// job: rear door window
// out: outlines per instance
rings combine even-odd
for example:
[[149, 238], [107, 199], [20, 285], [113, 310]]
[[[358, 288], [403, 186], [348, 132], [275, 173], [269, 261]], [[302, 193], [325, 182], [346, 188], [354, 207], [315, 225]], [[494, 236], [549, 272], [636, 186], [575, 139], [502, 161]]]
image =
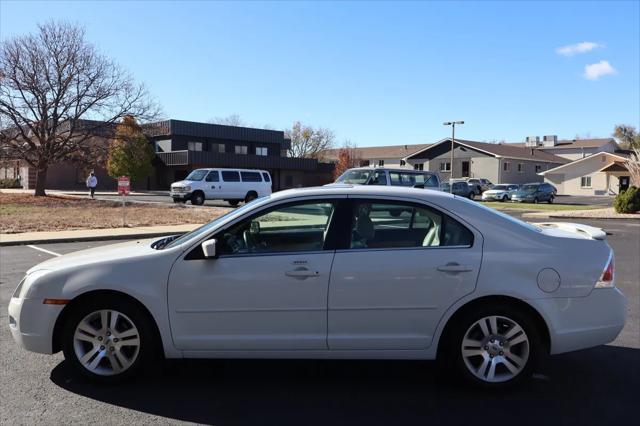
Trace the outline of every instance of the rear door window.
[[240, 182], [240, 176], [239, 172], [235, 171], [221, 171], [222, 177], [225, 182]]
[[262, 180], [259, 172], [241, 172], [241, 177], [243, 182], [261, 182]]

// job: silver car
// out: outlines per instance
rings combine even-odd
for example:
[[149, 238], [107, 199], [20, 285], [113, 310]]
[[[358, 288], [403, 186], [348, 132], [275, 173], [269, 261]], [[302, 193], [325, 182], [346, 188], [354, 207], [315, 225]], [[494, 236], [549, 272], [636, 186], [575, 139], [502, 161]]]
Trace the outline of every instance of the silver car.
[[516, 193], [520, 189], [520, 185], [514, 184], [500, 184], [492, 186], [492, 188], [482, 193], [482, 201], [506, 201], [511, 200], [512, 195]]

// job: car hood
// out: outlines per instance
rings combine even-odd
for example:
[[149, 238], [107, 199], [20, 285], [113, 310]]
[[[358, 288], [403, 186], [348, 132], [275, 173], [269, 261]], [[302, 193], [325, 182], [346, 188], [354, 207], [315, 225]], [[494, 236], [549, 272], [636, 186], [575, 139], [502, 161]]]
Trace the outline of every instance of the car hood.
[[84, 266], [94, 264], [117, 260], [130, 259], [134, 259], [147, 254], [158, 253], [159, 251], [152, 248], [151, 244], [160, 238], [149, 239], [120, 243], [88, 249], [70, 253], [44, 261], [28, 270], [27, 274], [40, 270], [56, 271], [72, 267]]
[[180, 180], [182, 181], [178, 181], [171, 184], [172, 188], [174, 186], [184, 187], [185, 186], [189, 186], [193, 184], [197, 181], [187, 180]]

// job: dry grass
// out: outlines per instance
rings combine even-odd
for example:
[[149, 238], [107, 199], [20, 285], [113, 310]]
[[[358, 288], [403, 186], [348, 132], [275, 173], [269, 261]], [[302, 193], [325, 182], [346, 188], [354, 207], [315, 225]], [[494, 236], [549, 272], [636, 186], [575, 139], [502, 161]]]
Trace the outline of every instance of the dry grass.
[[[12, 233], [42, 231], [55, 231], [81, 229], [90, 229], [113, 228], [122, 226], [122, 207], [120, 203], [87, 199], [63, 198], [52, 196], [40, 197], [24, 194], [10, 194], [0, 193], [0, 233]], [[228, 208], [193, 208], [182, 205], [136, 204], [127, 204], [126, 209], [127, 226], [143, 226], [193, 224], [205, 223], [228, 211]]]

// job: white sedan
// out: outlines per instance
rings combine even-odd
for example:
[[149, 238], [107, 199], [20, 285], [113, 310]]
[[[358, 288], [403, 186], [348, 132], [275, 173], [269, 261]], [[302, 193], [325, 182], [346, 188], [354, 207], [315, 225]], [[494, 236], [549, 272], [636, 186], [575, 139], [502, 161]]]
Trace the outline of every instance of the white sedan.
[[256, 200], [184, 236], [117, 244], [73, 253], [43, 262], [29, 270], [15, 291], [9, 305], [10, 328], [15, 341], [27, 350], [49, 354], [62, 350], [70, 366], [89, 378], [110, 382], [126, 378], [152, 364], [155, 358], [308, 358], [359, 359], [438, 359], [465, 379], [488, 386], [499, 386], [525, 379], [544, 356], [601, 345], [614, 340], [624, 326], [626, 299], [614, 284], [613, 253], [600, 229], [574, 224], [531, 225], [462, 198], [437, 191], [399, 187], [334, 185], [326, 187], [284, 191]]

